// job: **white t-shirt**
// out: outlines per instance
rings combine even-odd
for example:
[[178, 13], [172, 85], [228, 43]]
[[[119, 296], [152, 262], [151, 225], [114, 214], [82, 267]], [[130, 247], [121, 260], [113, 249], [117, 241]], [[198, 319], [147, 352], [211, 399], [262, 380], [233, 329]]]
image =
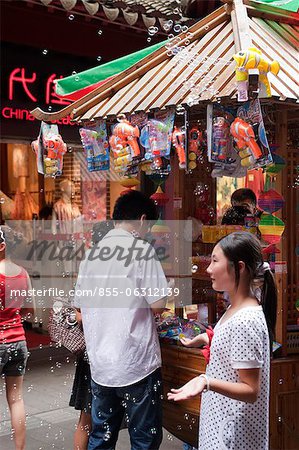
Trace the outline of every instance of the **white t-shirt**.
[[268, 331], [263, 311], [261, 306], [252, 306], [241, 309], [225, 321], [225, 315], [218, 323], [215, 328], [211, 346], [210, 362], [207, 367], [206, 373], [209, 377], [232, 382], [239, 382], [238, 369], [261, 368], [261, 388], [257, 401], [252, 404], [228, 398], [212, 391], [208, 391], [202, 394], [200, 417], [199, 442], [199, 450], [268, 450], [269, 444], [268, 440], [270, 368], [270, 351]]
[[89, 251], [80, 267], [74, 302], [75, 307], [81, 308], [83, 325], [92, 378], [97, 383], [104, 386], [117, 387], [130, 385], [141, 380], [161, 366], [161, 353], [153, 315], [149, 305], [159, 300], [167, 295], [167, 281], [160, 263], [152, 246], [144, 240], [134, 238], [128, 231], [120, 229], [113, 229], [95, 247]]

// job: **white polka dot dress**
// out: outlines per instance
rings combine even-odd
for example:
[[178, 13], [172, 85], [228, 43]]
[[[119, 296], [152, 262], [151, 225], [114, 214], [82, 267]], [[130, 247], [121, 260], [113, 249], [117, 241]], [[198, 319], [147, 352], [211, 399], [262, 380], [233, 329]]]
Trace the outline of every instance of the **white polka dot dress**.
[[211, 391], [206, 392], [202, 394], [200, 417], [199, 442], [199, 450], [268, 450], [269, 444], [268, 440], [270, 364], [270, 355], [268, 331], [263, 311], [261, 306], [252, 306], [241, 309], [228, 319], [223, 318], [223, 323], [218, 322], [214, 330], [214, 334], [211, 346], [210, 362], [205, 373], [210, 377], [232, 382], [238, 382], [238, 369], [255, 368], [261, 368], [262, 373], [260, 393], [256, 402], [252, 404], [234, 400]]

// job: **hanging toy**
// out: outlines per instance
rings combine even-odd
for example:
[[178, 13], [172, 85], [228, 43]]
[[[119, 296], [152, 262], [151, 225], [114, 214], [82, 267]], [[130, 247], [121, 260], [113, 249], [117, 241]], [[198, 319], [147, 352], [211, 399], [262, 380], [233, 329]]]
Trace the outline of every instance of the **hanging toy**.
[[41, 124], [40, 133], [37, 140], [33, 141], [31, 145], [34, 152], [35, 152], [37, 159], [37, 164], [38, 172], [46, 176], [54, 176], [61, 175], [63, 167], [63, 155], [67, 152], [67, 147], [58, 131], [58, 125], [49, 124], [42, 122]]
[[257, 143], [255, 139], [255, 134], [253, 129], [251, 125], [238, 117], [237, 117], [231, 125], [230, 131], [234, 138], [236, 142], [239, 152], [238, 152], [241, 158], [241, 165], [247, 167], [252, 166], [258, 159], [262, 157], [262, 153], [261, 149]]
[[213, 161], [224, 161], [228, 158], [228, 154], [230, 145], [229, 123], [224, 117], [218, 116], [213, 119], [212, 132], [213, 139], [212, 142], [212, 155]]
[[203, 142], [203, 134], [198, 128], [194, 126], [189, 130], [188, 147], [188, 168], [189, 170], [193, 170], [196, 168], [197, 164], [197, 157], [199, 157], [202, 153], [201, 146]]
[[172, 141], [176, 151], [179, 161], [179, 165], [180, 169], [182, 169], [186, 168], [186, 163], [185, 142], [185, 132], [175, 126], [173, 132], [172, 137]]
[[79, 129], [79, 131], [84, 149], [87, 162], [87, 167], [90, 172], [94, 171], [109, 170], [109, 146], [107, 136], [106, 126], [105, 121], [100, 121], [91, 128], [83, 128]]
[[235, 69], [238, 88], [238, 101], [248, 101], [248, 71], [251, 69], [259, 69], [259, 86], [260, 90], [259, 97], [271, 97], [271, 86], [267, 76], [268, 72], [270, 72], [277, 76], [280, 69], [279, 63], [275, 60], [271, 62], [264, 58], [261, 51], [254, 47], [252, 47], [247, 50], [239, 52], [233, 56], [236, 63], [236, 69]]
[[134, 160], [132, 159], [140, 156], [140, 149], [137, 140], [139, 136], [139, 130], [137, 126], [132, 126], [129, 121], [124, 118], [121, 118], [114, 128], [111, 136], [109, 142], [113, 154], [115, 171], [119, 173], [127, 171], [128, 165]]
[[117, 137], [128, 146], [129, 146], [131, 151], [132, 157], [136, 157], [140, 156], [140, 149], [137, 140], [140, 134], [138, 126], [132, 126], [130, 122], [124, 118], [120, 118], [118, 124], [114, 127], [113, 131], [113, 135]]
[[[55, 162], [57, 169], [54, 175], [59, 175], [62, 173], [63, 161], [63, 156], [67, 150], [67, 146], [63, 141], [61, 135], [54, 133], [45, 137], [43, 141], [44, 147], [47, 153], [45, 160], [44, 158], [45, 168], [45, 174], [53, 174], [52, 168], [53, 168]], [[50, 171], [46, 170], [50, 167]]]
[[168, 126], [160, 120], [150, 119], [144, 127], [142, 128], [140, 136], [140, 142], [145, 149], [145, 159], [152, 159], [156, 157], [166, 156], [167, 149], [168, 143]]

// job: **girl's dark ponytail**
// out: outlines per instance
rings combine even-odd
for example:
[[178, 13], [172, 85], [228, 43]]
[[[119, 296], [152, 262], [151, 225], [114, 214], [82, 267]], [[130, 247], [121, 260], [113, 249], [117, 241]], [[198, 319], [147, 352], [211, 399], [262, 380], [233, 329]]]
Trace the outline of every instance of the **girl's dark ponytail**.
[[275, 336], [275, 331], [277, 312], [277, 291], [274, 276], [270, 270], [266, 270], [264, 273], [264, 281], [261, 293], [261, 302], [266, 320], [269, 332], [271, 347], [272, 347], [273, 340]]

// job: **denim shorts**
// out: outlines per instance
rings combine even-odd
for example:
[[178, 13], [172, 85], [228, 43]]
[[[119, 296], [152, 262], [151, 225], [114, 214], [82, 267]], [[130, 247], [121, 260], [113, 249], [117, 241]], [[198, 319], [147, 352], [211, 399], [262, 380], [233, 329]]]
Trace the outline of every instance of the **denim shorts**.
[[28, 357], [28, 352], [27, 348], [26, 341], [22, 341], [14, 342], [10, 343], [0, 344], [0, 375], [11, 376], [23, 376], [25, 373], [26, 365]]

